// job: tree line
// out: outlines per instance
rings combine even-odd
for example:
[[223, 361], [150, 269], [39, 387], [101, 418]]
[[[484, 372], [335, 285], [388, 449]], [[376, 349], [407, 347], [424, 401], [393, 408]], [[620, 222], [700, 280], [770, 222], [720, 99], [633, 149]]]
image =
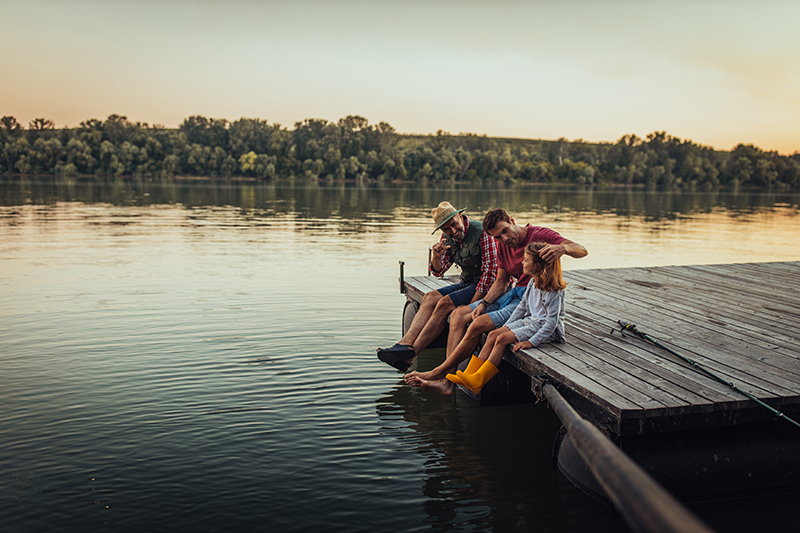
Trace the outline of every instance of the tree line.
[[290, 179], [335, 181], [433, 183], [561, 183], [587, 185], [624, 185], [666, 189], [716, 189], [722, 187], [744, 187], [756, 189], [800, 189], [800, 153], [785, 156], [750, 145], [740, 144], [731, 151], [719, 151], [657, 131], [643, 138], [627, 134], [614, 143], [595, 143], [561, 138], [555, 141], [499, 138], [473, 134], [452, 135], [441, 130], [431, 135], [398, 134], [393, 127], [383, 121], [374, 126], [361, 116], [348, 116], [335, 122], [312, 118], [295, 123], [293, 130], [260, 119], [243, 118], [233, 121], [191, 115], [176, 129], [130, 121], [125, 116], [111, 115], [104, 121], [93, 119], [81, 122], [78, 127], [58, 129], [50, 119], [36, 118], [25, 128], [11, 115], [0, 118], [0, 172], [8, 174], [49, 174], [61, 176], [87, 175], [116, 177], [165, 178], [184, 176], [269, 180]]

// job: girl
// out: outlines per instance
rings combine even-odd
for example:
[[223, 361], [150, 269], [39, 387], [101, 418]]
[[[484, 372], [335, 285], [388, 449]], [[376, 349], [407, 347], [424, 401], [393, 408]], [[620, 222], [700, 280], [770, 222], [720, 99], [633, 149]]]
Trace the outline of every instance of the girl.
[[566, 284], [563, 279], [560, 259], [548, 264], [538, 253], [548, 244], [540, 242], [535, 242], [527, 245], [522, 265], [525, 273], [532, 276], [521, 301], [504, 326], [489, 333], [487, 340], [478, 357], [473, 356], [465, 370], [446, 376], [448, 380], [466, 387], [477, 395], [485, 384], [499, 372], [497, 368], [508, 345], [514, 343], [513, 350], [535, 347], [544, 342], [565, 342], [564, 329], [564, 291]]

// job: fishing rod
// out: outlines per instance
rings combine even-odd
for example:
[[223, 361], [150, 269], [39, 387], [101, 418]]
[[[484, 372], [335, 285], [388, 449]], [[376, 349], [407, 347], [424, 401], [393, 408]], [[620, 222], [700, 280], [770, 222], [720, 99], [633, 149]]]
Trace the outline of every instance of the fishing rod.
[[[763, 407], [767, 409], [779, 417], [784, 419], [800, 428], [800, 423], [791, 418], [752, 395], [738, 388], [731, 382], [727, 381], [709, 370], [708, 370], [695, 361], [679, 354], [641, 331], [633, 324], [618, 320], [617, 322], [620, 327], [619, 331], [624, 337], [626, 332], [642, 339], [649, 343], [662, 349], [677, 357], [699, 371], [717, 381], [727, 386]], [[611, 334], [617, 329], [612, 329]]]

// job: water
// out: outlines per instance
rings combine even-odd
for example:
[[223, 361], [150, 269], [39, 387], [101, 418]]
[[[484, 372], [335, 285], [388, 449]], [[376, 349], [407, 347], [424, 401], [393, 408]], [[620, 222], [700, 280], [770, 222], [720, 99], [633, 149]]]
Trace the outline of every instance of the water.
[[[4, 531], [88, 531], [105, 527], [111, 531], [216, 531], [247, 527], [267, 531], [514, 531], [618, 531], [625, 526], [617, 513], [584, 497], [552, 469], [550, 453], [559, 422], [544, 404], [478, 408], [463, 397], [445, 398], [406, 387], [398, 374], [375, 358], [375, 347], [398, 340], [403, 297], [397, 291], [398, 260], [405, 260], [407, 275], [424, 274], [427, 247], [434, 242], [428, 210], [445, 199], [479, 217], [491, 207], [504, 206], [519, 220], [549, 226], [590, 249], [587, 259], [564, 259], [564, 269], [800, 259], [800, 199], [797, 195], [719, 194], [673, 194], [516, 189], [472, 190], [282, 186], [183, 180], [172, 184], [8, 179], [0, 183], [0, 521]], [[768, 523], [773, 530], [797, 529], [800, 523], [781, 499], [693, 504], [692, 509], [719, 531], [745, 531]], [[427, 350], [418, 359], [419, 368], [432, 368], [443, 358], [441, 350]]]

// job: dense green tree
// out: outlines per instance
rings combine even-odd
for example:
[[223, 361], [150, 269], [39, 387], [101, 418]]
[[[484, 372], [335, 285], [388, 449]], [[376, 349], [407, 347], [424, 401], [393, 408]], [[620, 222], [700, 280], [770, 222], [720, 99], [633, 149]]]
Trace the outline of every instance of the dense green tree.
[[20, 137], [14, 140], [4, 143], [2, 155], [2, 167], [8, 172], [18, 172], [22, 174], [26, 174], [30, 172], [31, 168], [30, 162], [28, 159], [28, 154], [30, 150], [30, 146], [26, 138]]
[[53, 172], [62, 156], [62, 146], [59, 140], [55, 138], [46, 139], [42, 137], [36, 139], [30, 152], [31, 166], [31, 171], [35, 173], [46, 173]]
[[2, 147], [5, 143], [14, 141], [23, 135], [23, 131], [22, 127], [13, 116], [3, 116], [0, 120], [0, 147]]
[[40, 131], [55, 130], [55, 123], [51, 120], [43, 118], [36, 118], [29, 123], [29, 130], [34, 131]]
[[209, 119], [201, 116], [190, 116], [177, 128], [186, 135], [188, 142], [200, 145], [211, 145], [211, 137], [209, 133], [210, 123]]
[[385, 121], [372, 126], [365, 117], [350, 115], [333, 122], [322, 119], [308, 119], [296, 123], [293, 131], [257, 118], [243, 118], [233, 121], [191, 115], [176, 129], [131, 122], [123, 115], [111, 115], [104, 121], [89, 118], [74, 129], [56, 129], [53, 121], [37, 117], [26, 129], [10, 116], [0, 118], [0, 172], [167, 178], [178, 175], [225, 177], [241, 176], [265, 180], [295, 177], [308, 180], [328, 180], [442, 182], [570, 183], [584, 185], [615, 184], [663, 189], [737, 187], [764, 189], [800, 188], [800, 154], [784, 156], [742, 143], [730, 152], [719, 151], [657, 131], [643, 138], [627, 134], [614, 143], [592, 143], [562, 138], [555, 141], [493, 138], [471, 134], [454, 135], [441, 129], [432, 135], [400, 135]]
[[94, 172], [97, 162], [92, 154], [91, 147], [85, 142], [74, 137], [66, 144], [65, 151], [66, 164], [71, 165], [75, 173], [90, 174]]

